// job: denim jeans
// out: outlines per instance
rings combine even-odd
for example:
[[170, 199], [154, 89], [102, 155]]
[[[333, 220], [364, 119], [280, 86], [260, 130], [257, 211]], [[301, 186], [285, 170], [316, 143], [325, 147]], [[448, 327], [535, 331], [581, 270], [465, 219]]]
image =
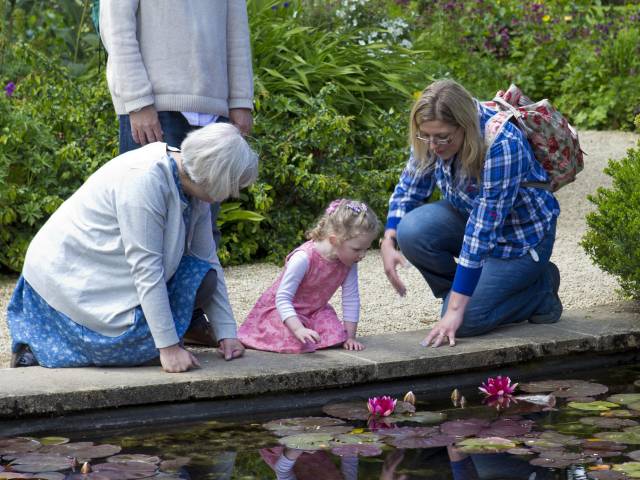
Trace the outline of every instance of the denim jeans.
[[[501, 325], [526, 321], [534, 314], [547, 313], [539, 310], [548, 307], [548, 298], [554, 294], [552, 276], [548, 267], [555, 239], [556, 221], [555, 218], [549, 230], [533, 252], [517, 258], [503, 259], [487, 257], [479, 281], [465, 312], [463, 323], [455, 335], [459, 337], [479, 335], [490, 331]], [[418, 268], [436, 297], [444, 299], [441, 315], [445, 314], [457, 265], [455, 260], [461, 249], [468, 217], [453, 208], [448, 201], [442, 200], [416, 208], [404, 216], [397, 228], [397, 239], [401, 251], [412, 264]]]
[[[160, 111], [158, 116], [163, 132], [163, 141], [170, 146], [179, 148], [188, 133], [201, 127], [190, 125], [184, 116], [180, 112], [166, 111]], [[119, 153], [121, 154], [138, 148], [142, 146], [133, 140], [129, 115], [119, 115]], [[218, 246], [220, 242], [220, 232], [216, 224], [220, 206], [219, 202], [211, 205], [211, 212], [212, 230], [215, 243]], [[228, 122], [227, 117], [219, 117], [217, 121], [224, 122]]]

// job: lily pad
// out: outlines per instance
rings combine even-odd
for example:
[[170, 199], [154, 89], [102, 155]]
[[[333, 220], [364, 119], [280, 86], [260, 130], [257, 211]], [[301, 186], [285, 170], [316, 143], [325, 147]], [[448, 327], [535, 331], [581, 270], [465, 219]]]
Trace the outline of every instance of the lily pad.
[[617, 394], [609, 396], [607, 400], [614, 403], [627, 405], [640, 402], [640, 393], [633, 393], [629, 394]]
[[427, 437], [436, 435], [440, 433], [439, 427], [414, 427], [406, 426], [404, 427], [398, 427], [394, 429], [385, 430], [380, 433], [386, 437], [392, 437], [396, 438], [416, 436], [417, 437]]
[[616, 410], [611, 410], [600, 412], [600, 416], [606, 417], [621, 418], [634, 418], [640, 416], [640, 412], [634, 412], [629, 410], [623, 409], [614, 409]]
[[591, 480], [624, 480], [628, 478], [623, 473], [616, 472], [609, 470], [604, 470], [600, 471], [591, 471], [587, 473], [587, 477]]
[[579, 459], [565, 458], [551, 458], [543, 456], [538, 457], [531, 460], [529, 462], [531, 465], [544, 467], [549, 468], [566, 468], [574, 464], [581, 463], [585, 463], [586, 459], [581, 457], [578, 455]]
[[409, 413], [415, 413], [416, 410], [414, 405], [408, 402], [404, 401], [397, 401], [394, 411], [394, 413], [398, 414]]
[[583, 397], [587, 396], [591, 397], [605, 393], [609, 390], [605, 385], [589, 382], [582, 380], [551, 380], [547, 381], [531, 382], [518, 385], [520, 390], [529, 393], [541, 393], [548, 392], [558, 397], [566, 398], [571, 397]]
[[137, 462], [141, 462], [148, 463], [154, 465], [160, 464], [161, 460], [158, 456], [154, 456], [142, 454], [121, 454], [112, 456], [106, 459], [108, 463], [118, 463]]
[[275, 420], [263, 424], [263, 427], [271, 431], [278, 436], [289, 436], [301, 433], [317, 433], [336, 434], [348, 432], [352, 430], [351, 426], [346, 425], [344, 421], [337, 418], [321, 417], [298, 417], [292, 418]]
[[578, 402], [568, 402], [567, 406], [574, 409], [586, 411], [605, 411], [620, 407], [618, 404], [606, 401], [595, 401], [593, 402], [584, 403]]
[[21, 437], [13, 438], [0, 439], [0, 456], [3, 456], [13, 454], [19, 454], [36, 451], [42, 446], [37, 440]]
[[333, 445], [333, 435], [318, 433], [305, 433], [284, 437], [279, 439], [279, 442], [289, 448], [312, 451], [317, 450], [325, 450], [331, 448]]
[[583, 455], [588, 458], [592, 458], [596, 459], [614, 457], [619, 457], [621, 452], [619, 451], [594, 450], [593, 450], [584, 449], [582, 452]]
[[54, 436], [48, 436], [50, 437], [45, 437], [38, 439], [41, 444], [44, 445], [57, 445], [69, 443], [70, 439], [64, 437]]
[[440, 434], [429, 437], [421, 437], [415, 436], [391, 438], [387, 440], [388, 444], [397, 448], [404, 449], [417, 449], [428, 448], [443, 447], [455, 444], [456, 438], [453, 436]]
[[626, 445], [619, 443], [610, 441], [593, 439], [586, 439], [582, 441], [581, 446], [586, 449], [597, 450], [622, 451], [626, 449]]
[[333, 437], [333, 444], [337, 446], [345, 445], [368, 444], [375, 444], [380, 442], [383, 437], [374, 433], [369, 433], [365, 432], [360, 434], [341, 434]]
[[332, 453], [338, 456], [355, 457], [353, 456], [373, 457], [381, 455], [382, 449], [379, 445], [375, 444], [351, 444], [349, 445], [344, 445], [335, 447], [331, 449]]
[[487, 419], [470, 418], [468, 419], [461, 419], [448, 421], [440, 425], [441, 432], [445, 434], [460, 437], [468, 437], [477, 435], [482, 430], [486, 428], [491, 424]]
[[13, 459], [11, 467], [14, 471], [26, 473], [52, 472], [70, 469], [72, 464], [69, 458], [59, 455], [34, 453], [32, 452]]
[[191, 462], [191, 457], [177, 457], [165, 460], [160, 463], [160, 469], [164, 472], [174, 472], [187, 465]]
[[344, 421], [337, 418], [319, 417], [296, 417], [294, 418], [289, 418], [274, 420], [263, 424], [264, 428], [269, 430], [298, 429], [304, 431], [316, 429], [320, 427], [328, 426], [345, 425]]
[[349, 402], [335, 403], [333, 404], [325, 405], [322, 409], [324, 413], [330, 416], [348, 420], [367, 420], [369, 413], [365, 402], [361, 401], [353, 401]]
[[507, 453], [514, 455], [524, 456], [533, 455], [534, 452], [527, 448], [521, 447], [517, 447], [506, 450], [506, 454]]
[[625, 463], [613, 465], [613, 471], [621, 472], [631, 478], [640, 478], [640, 462], [625, 462]]
[[120, 476], [123, 480], [132, 480], [146, 478], [156, 475], [157, 471], [157, 467], [156, 465], [144, 462], [118, 462], [116, 463], [104, 463], [93, 465], [92, 470], [101, 474], [107, 473], [111, 474], [114, 473]]
[[601, 428], [605, 428], [616, 429], [626, 427], [637, 426], [639, 422], [629, 419], [618, 418], [596, 417], [584, 417], [579, 420], [581, 424], [596, 426]]
[[480, 437], [514, 437], [524, 435], [530, 432], [534, 424], [534, 422], [530, 420], [518, 420], [506, 418], [504, 419], [500, 419], [493, 422], [486, 428], [483, 429], [476, 435]]
[[595, 437], [601, 439], [610, 441], [620, 443], [631, 445], [640, 445], [640, 433], [634, 432], [622, 431], [624, 432], [601, 432], [594, 434]]
[[392, 422], [410, 422], [424, 424], [438, 424], [446, 420], [446, 414], [442, 412], [426, 411], [422, 411], [409, 414], [396, 415], [395, 413], [386, 418]]
[[517, 444], [511, 440], [499, 437], [487, 437], [483, 438], [468, 438], [460, 442], [456, 443], [456, 447], [463, 452], [471, 454], [474, 453], [478, 454], [481, 453], [496, 453], [503, 452], [516, 447]]

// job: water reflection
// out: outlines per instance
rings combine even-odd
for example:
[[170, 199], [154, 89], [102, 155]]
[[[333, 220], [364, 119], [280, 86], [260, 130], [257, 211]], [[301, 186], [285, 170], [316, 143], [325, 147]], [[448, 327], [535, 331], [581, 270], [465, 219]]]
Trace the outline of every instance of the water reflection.
[[[0, 478], [38, 478], [48, 480], [91, 480], [137, 478], [200, 480], [272, 479], [409, 480], [420, 479], [443, 480], [584, 480], [640, 478], [640, 382], [635, 382], [637, 369], [607, 372], [610, 378], [620, 377], [625, 382], [608, 387], [598, 383], [579, 380], [535, 382], [521, 385], [522, 391], [514, 392], [512, 401], [492, 407], [471, 392], [461, 392], [470, 399], [467, 408], [430, 404], [418, 402], [413, 409], [399, 401], [396, 410], [387, 416], [371, 416], [365, 399], [324, 407], [325, 416], [294, 417], [239, 423], [216, 421], [103, 437], [66, 439], [60, 437], [0, 439]], [[91, 473], [81, 473], [80, 468], [85, 461], [91, 465]]]

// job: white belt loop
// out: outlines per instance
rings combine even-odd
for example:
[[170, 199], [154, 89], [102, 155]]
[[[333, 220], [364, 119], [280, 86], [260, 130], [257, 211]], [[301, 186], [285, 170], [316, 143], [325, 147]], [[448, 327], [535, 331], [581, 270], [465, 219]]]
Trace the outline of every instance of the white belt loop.
[[539, 256], [535, 250], [536, 249], [531, 248], [529, 251], [529, 253], [534, 261], [535, 263], [539, 262]]

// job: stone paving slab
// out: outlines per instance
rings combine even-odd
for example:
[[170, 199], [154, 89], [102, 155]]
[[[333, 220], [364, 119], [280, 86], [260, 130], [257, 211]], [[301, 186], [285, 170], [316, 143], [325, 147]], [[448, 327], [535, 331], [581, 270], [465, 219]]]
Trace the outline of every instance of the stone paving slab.
[[361, 352], [350, 352], [336, 348], [303, 355], [287, 355], [247, 350], [245, 357], [226, 363], [213, 350], [197, 353], [204, 368], [181, 374], [165, 374], [159, 367], [48, 369], [37, 367], [13, 369], [0, 369], [0, 418], [52, 415], [137, 405], [253, 397], [269, 393], [305, 392], [395, 380], [461, 373], [472, 370], [496, 368], [528, 362], [579, 355], [609, 354], [637, 350], [640, 343], [640, 311], [637, 304], [627, 303], [592, 308], [587, 311], [566, 312], [559, 323], [552, 325], [533, 325], [526, 322], [505, 327], [489, 335], [459, 340], [457, 347], [423, 348], [419, 344], [426, 331], [399, 333], [361, 337], [367, 348]]

